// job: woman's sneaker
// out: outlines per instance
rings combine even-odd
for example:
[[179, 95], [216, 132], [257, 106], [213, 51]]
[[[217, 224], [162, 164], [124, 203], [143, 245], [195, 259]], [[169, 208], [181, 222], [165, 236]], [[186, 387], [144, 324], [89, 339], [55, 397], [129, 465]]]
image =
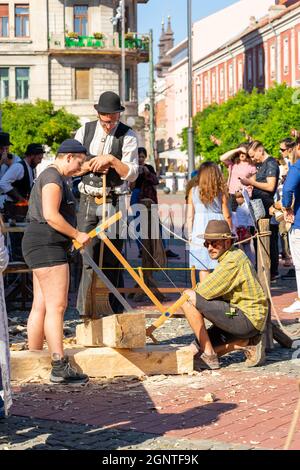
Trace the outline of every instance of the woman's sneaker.
[[300, 313], [300, 300], [296, 299], [294, 303], [288, 307], [283, 309], [283, 312], [286, 313]]
[[58, 384], [83, 384], [89, 382], [89, 377], [85, 374], [79, 373], [71, 366], [69, 362], [69, 358], [66, 356], [62, 358], [56, 359], [57, 355], [53, 355], [53, 359], [51, 363], [52, 369], [50, 377], [50, 382]]

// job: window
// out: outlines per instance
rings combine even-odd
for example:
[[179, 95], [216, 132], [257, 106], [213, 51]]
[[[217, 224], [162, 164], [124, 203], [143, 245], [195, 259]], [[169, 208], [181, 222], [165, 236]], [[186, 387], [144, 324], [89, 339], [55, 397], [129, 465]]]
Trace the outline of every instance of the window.
[[247, 58], [247, 65], [248, 81], [248, 85], [252, 85], [253, 78], [252, 63], [252, 55], [249, 54]]
[[300, 69], [300, 30], [297, 35], [298, 43], [298, 66]]
[[201, 80], [202, 79], [198, 78], [196, 84], [196, 94], [197, 110], [201, 108], [202, 102], [201, 97], [202, 87]]
[[262, 83], [264, 79], [264, 51], [263, 47], [260, 47], [258, 51], [258, 74], [259, 82]]
[[15, 5], [15, 36], [18, 37], [29, 37], [29, 5], [23, 4], [21, 5]]
[[23, 100], [28, 99], [29, 95], [29, 68], [18, 68], [20, 67], [16, 68], [16, 99]]
[[233, 64], [230, 64], [229, 67], [229, 95], [232, 96], [233, 96], [234, 92], [234, 81], [233, 68]]
[[270, 66], [271, 78], [274, 79], [276, 78], [276, 46], [274, 45], [271, 46], [270, 55]]
[[208, 76], [206, 75], [204, 79], [204, 97], [205, 103], [207, 103], [209, 99], [209, 87]]
[[88, 6], [86, 5], [76, 5], [78, 6], [74, 6], [74, 32], [78, 33], [79, 35], [86, 36], [88, 35]]
[[216, 98], [216, 75], [215, 71], [212, 75], [212, 98], [215, 102]]
[[8, 4], [1, 4], [0, 7], [0, 37], [7, 37], [9, 36], [8, 31], [8, 23], [9, 17], [8, 8]]
[[90, 70], [88, 69], [75, 69], [75, 99], [78, 100], [82, 100], [89, 99], [90, 97]]
[[243, 62], [241, 59], [238, 63], [238, 88], [241, 89], [243, 88], [243, 81], [244, 69]]
[[224, 69], [223, 67], [220, 71], [220, 94], [221, 98], [224, 98], [225, 83], [224, 79], [225, 75], [224, 73]]
[[5, 99], [8, 98], [9, 94], [9, 69], [7, 68], [0, 68], [0, 102]]
[[289, 70], [289, 38], [285, 38], [284, 41], [283, 54], [284, 70], [284, 74], [288, 74]]

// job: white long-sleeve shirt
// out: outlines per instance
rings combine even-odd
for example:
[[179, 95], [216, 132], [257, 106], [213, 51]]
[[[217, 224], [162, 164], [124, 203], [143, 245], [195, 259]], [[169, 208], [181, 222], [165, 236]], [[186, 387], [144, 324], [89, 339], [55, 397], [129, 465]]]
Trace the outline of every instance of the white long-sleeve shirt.
[[[136, 133], [130, 129], [124, 137], [124, 140], [122, 150], [122, 157], [121, 161], [129, 167], [129, 171], [126, 177], [120, 178], [124, 181], [133, 182], [137, 179], [139, 173], [138, 152], [138, 141]], [[103, 151], [103, 155], [107, 155], [111, 152], [114, 134], [117, 128], [117, 126], [108, 136], [104, 131], [99, 121], [98, 120], [95, 133], [89, 149], [87, 149], [91, 155], [98, 155], [99, 144], [103, 138], [106, 138], [105, 145]], [[78, 140], [82, 145], [84, 138], [85, 130], [85, 126], [83, 126], [76, 132], [75, 139]]]
[[[24, 169], [23, 165], [19, 163], [14, 163], [16, 164], [12, 164], [1, 179], [0, 182], [0, 194], [6, 194], [13, 189], [13, 182], [21, 180], [24, 176]], [[32, 187], [34, 178], [33, 171], [29, 164], [28, 164], [26, 160], [24, 160], [25, 163], [28, 169], [29, 176], [30, 182], [30, 186]], [[8, 197], [7, 200], [11, 200]]]
[[[4, 175], [8, 170], [11, 167], [3, 163], [4, 164], [0, 165], [0, 181]], [[7, 200], [7, 196], [5, 195], [0, 195], [0, 209], [3, 209], [5, 201]], [[16, 163], [22, 161], [20, 157], [16, 155], [13, 155], [11, 166], [12, 165]]]

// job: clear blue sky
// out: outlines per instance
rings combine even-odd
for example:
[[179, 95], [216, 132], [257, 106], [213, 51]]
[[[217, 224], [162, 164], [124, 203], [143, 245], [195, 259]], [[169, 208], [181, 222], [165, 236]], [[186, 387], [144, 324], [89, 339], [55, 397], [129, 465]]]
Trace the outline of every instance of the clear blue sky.
[[[175, 44], [178, 43], [187, 36], [187, 19], [186, 12], [187, 0], [149, 0], [148, 4], [140, 4], [138, 14], [138, 32], [143, 34], [148, 33], [150, 29], [153, 29], [154, 39], [154, 47], [155, 61], [157, 61], [158, 53], [158, 43], [161, 30], [161, 22], [164, 17], [167, 24], [167, 18], [169, 14], [172, 19], [172, 27], [175, 34]], [[239, 0], [192, 0], [193, 21], [196, 21], [230, 5], [235, 3]], [[139, 67], [139, 96], [142, 100], [147, 94], [148, 88], [149, 64], [141, 64]]]

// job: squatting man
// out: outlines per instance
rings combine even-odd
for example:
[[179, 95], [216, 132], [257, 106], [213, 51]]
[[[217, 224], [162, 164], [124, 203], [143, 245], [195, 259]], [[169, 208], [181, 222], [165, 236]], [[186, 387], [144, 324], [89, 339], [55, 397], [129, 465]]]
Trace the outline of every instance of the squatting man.
[[[264, 332], [268, 310], [268, 304], [267, 299], [260, 284], [255, 270], [249, 259], [243, 251], [234, 247], [234, 236], [231, 232], [227, 222], [213, 220], [208, 223], [205, 232], [201, 237], [205, 239], [204, 245], [207, 249], [211, 258], [219, 263], [215, 270], [201, 283], [193, 290], [187, 290], [190, 300], [181, 307], [196, 337], [196, 341], [192, 345], [193, 350], [199, 361], [199, 369], [216, 369], [220, 367], [218, 357], [237, 349], [242, 349], [245, 353], [247, 359], [245, 363], [247, 367], [259, 366], [265, 362], [265, 336]], [[205, 325], [205, 319], [210, 321], [213, 325], [208, 330]]]

